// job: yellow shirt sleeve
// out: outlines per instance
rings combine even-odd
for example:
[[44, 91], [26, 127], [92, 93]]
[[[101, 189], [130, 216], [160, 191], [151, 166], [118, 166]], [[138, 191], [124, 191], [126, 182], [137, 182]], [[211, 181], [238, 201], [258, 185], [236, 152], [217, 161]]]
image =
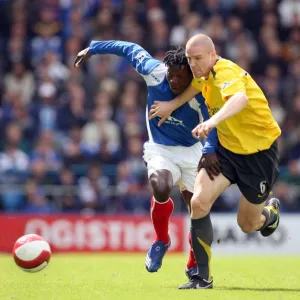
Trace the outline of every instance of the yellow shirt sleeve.
[[215, 81], [215, 86], [220, 90], [222, 97], [225, 101], [229, 98], [228, 97], [232, 96], [238, 92], [246, 92], [245, 84], [243, 79], [244, 77], [243, 73], [239, 74], [236, 72], [230, 69], [226, 69], [219, 73], [217, 73]]
[[200, 78], [193, 78], [192, 83], [192, 85], [193, 87], [201, 92], [202, 92], [202, 89], [204, 84], [204, 80]]

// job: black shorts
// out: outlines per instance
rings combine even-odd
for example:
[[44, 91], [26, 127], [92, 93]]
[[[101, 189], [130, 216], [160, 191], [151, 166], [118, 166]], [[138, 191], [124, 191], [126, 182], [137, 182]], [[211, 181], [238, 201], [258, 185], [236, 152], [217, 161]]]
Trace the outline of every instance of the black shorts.
[[254, 204], [262, 204], [268, 197], [279, 174], [278, 163], [279, 165], [279, 158], [277, 141], [275, 141], [269, 149], [248, 155], [244, 155], [236, 154], [226, 149], [220, 145], [217, 154], [219, 160], [221, 165], [221, 172], [232, 184], [236, 183], [244, 197], [250, 202]]

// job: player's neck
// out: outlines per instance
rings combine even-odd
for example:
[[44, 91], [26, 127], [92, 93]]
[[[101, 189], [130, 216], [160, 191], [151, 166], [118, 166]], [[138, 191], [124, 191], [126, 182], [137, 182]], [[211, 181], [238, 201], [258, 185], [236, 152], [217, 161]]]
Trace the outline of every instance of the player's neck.
[[204, 77], [206, 80], [209, 79], [209, 75], [211, 71], [217, 62], [219, 58], [219, 57], [217, 54], [213, 62], [212, 63], [211, 68], [210, 66], [210, 71], [208, 73], [204, 74]]

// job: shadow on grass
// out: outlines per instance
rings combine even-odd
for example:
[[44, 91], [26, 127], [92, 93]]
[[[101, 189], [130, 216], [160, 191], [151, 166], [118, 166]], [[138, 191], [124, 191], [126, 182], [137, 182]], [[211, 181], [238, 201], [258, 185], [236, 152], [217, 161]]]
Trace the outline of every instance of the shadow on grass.
[[231, 287], [219, 286], [214, 289], [218, 290], [237, 291], [248, 291], [265, 292], [299, 292], [300, 294], [300, 288], [262, 288], [241, 287]]

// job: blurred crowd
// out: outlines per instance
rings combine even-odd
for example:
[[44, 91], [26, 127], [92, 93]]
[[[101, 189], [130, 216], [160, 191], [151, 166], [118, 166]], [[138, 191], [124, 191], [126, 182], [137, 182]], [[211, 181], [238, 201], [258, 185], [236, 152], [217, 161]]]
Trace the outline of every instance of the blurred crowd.
[[[140, 44], [156, 58], [162, 59], [171, 45], [184, 45], [188, 38], [197, 33], [204, 33], [210, 36], [216, 44], [218, 54], [234, 61], [251, 73], [265, 93], [272, 111], [283, 131], [280, 139], [281, 175], [274, 192], [283, 202], [283, 211], [300, 211], [300, 1], [296, 0], [132, 0], [0, 0], [0, 78], [0, 147], [0, 209], [9, 212], [19, 211], [31, 213], [72, 212], [104, 212], [108, 213], [125, 212], [131, 213], [148, 212], [150, 193], [147, 181], [146, 167], [143, 161], [143, 144], [147, 139], [144, 114], [147, 96], [146, 84], [125, 59], [114, 56], [93, 57], [82, 69], [73, 69], [73, 62], [78, 52], [88, 46], [91, 40], [126, 40]], [[231, 211], [236, 209], [239, 196], [238, 190], [234, 186], [217, 201], [214, 210], [219, 211]], [[185, 211], [179, 194], [175, 189], [176, 211]]]

